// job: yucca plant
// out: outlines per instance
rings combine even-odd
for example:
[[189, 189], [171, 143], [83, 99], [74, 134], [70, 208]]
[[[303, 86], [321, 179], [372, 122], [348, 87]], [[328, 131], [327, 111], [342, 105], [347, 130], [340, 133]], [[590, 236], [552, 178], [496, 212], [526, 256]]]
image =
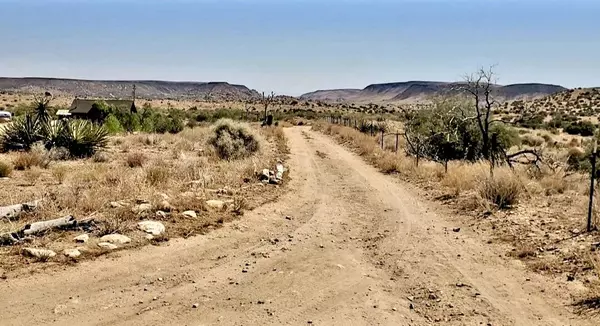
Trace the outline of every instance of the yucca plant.
[[85, 120], [71, 120], [58, 123], [58, 130], [56, 126], [48, 128], [52, 131], [48, 139], [53, 141], [53, 146], [62, 147], [67, 148], [73, 157], [90, 157], [99, 149], [104, 148], [107, 144], [108, 138], [108, 132], [104, 127], [97, 125]]
[[37, 118], [28, 114], [23, 118], [17, 119], [7, 126], [4, 130], [2, 134], [0, 134], [0, 146], [3, 151], [22, 149], [29, 150], [34, 143], [43, 140], [43, 136], [41, 132], [41, 127]]
[[31, 115], [26, 115], [24, 118], [16, 120], [6, 128], [0, 138], [0, 146], [4, 151], [24, 149], [28, 151], [34, 143], [42, 141], [47, 150], [55, 148], [63, 147], [67, 149], [71, 157], [88, 157], [93, 155], [97, 150], [106, 146], [107, 142], [108, 133], [105, 128], [84, 120], [54, 121]]

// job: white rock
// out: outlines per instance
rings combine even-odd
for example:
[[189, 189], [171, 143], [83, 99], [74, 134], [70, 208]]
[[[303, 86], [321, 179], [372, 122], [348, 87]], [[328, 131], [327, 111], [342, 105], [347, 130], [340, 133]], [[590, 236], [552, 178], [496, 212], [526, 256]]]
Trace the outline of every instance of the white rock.
[[109, 234], [111, 235], [106, 235], [100, 238], [100, 242], [106, 242], [116, 244], [124, 244], [132, 242], [130, 241], [132, 240], [128, 237], [120, 234]]
[[155, 237], [151, 234], [146, 234], [145, 237], [147, 240], [153, 240], [154, 238]]
[[87, 234], [82, 234], [74, 238], [74, 241], [78, 243], [86, 243], [89, 239], [89, 235]]
[[165, 227], [161, 222], [153, 221], [143, 221], [138, 223], [138, 228], [143, 231], [150, 234], [155, 235], [159, 235], [165, 232]]
[[49, 257], [53, 257], [57, 255], [54, 251], [46, 249], [28, 248], [24, 248], [23, 250], [23, 254], [31, 257], [42, 258]]
[[111, 243], [103, 242], [97, 244], [100, 248], [109, 250], [113, 250], [118, 248], [117, 246]]
[[157, 211], [156, 212], [156, 216], [162, 218], [166, 218], [167, 215], [168, 214], [163, 211], [159, 211], [161, 210]]
[[224, 206], [225, 208], [225, 204], [223, 201], [219, 200], [207, 200], [206, 203], [207, 208], [218, 210], [223, 210]]
[[182, 214], [187, 217], [194, 218], [198, 217], [197, 216], [196, 212], [194, 211], [188, 210], [190, 211], [184, 211]]
[[276, 174], [276, 178], [279, 180], [283, 179], [283, 175], [285, 171], [285, 169], [283, 165], [281, 164], [277, 164], [276, 168], [277, 170]]
[[119, 208], [123, 206], [121, 203], [117, 202], [111, 202], [110, 205], [112, 208]]
[[80, 256], [81, 254], [81, 252], [77, 249], [65, 249], [63, 252], [64, 255], [71, 258], [76, 258]]

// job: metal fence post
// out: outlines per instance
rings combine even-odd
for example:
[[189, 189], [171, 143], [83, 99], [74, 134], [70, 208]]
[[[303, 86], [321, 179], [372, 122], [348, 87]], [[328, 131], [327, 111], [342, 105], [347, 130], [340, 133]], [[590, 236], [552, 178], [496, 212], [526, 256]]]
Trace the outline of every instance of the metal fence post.
[[399, 136], [399, 133], [396, 133], [395, 136], [395, 153], [398, 153]]
[[594, 189], [594, 185], [596, 170], [597, 143], [596, 139], [594, 142], [594, 147], [593, 151], [591, 155], [591, 173], [590, 194], [588, 211], [587, 222], [587, 232], [591, 232], [592, 230], [592, 219], [593, 207]]

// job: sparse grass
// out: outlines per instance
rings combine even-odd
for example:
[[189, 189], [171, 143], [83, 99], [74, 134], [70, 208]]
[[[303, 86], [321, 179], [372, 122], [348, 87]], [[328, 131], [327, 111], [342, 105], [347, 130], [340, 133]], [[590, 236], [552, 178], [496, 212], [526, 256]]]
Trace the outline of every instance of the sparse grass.
[[44, 169], [48, 168], [51, 161], [47, 151], [36, 146], [34, 146], [30, 151], [26, 152], [19, 152], [16, 156], [13, 162], [14, 168], [17, 170], [24, 170], [29, 169], [33, 167], [39, 167]]
[[246, 199], [243, 197], [237, 196], [235, 197], [234, 198], [233, 207], [232, 211], [237, 215], [243, 215], [245, 210], [249, 207], [248, 206]]
[[13, 171], [13, 166], [10, 164], [6, 162], [2, 161], [0, 161], [0, 178], [9, 177], [10, 177]]
[[57, 182], [59, 184], [63, 184], [67, 176], [69, 169], [64, 165], [57, 165], [52, 168], [52, 175]]
[[450, 165], [447, 172], [442, 179], [442, 184], [452, 190], [452, 196], [458, 197], [462, 193], [474, 189], [477, 183], [477, 177], [483, 174], [486, 168], [485, 163], [473, 164], [463, 164], [459, 163]]
[[92, 157], [93, 162], [98, 163], [105, 163], [109, 161], [109, 157], [107, 153], [103, 151], [97, 151]]
[[37, 181], [38, 181], [42, 174], [42, 172], [39, 168], [35, 167], [33, 167], [29, 169], [25, 171], [24, 171], [23, 175], [25, 179], [29, 185], [36, 185]]
[[[148, 140], [137, 135], [123, 135], [112, 137], [105, 153], [105, 158], [73, 159], [68, 162], [51, 165], [47, 171], [32, 163], [23, 171], [15, 171], [10, 179], [1, 181], [0, 202], [10, 204], [43, 198], [43, 204], [41, 208], [22, 217], [19, 223], [27, 223], [71, 214], [79, 219], [94, 218], [96, 225], [90, 235], [93, 239], [106, 234], [119, 233], [132, 237], [133, 246], [149, 244], [136, 230], [138, 221], [143, 218], [160, 220], [167, 226], [168, 236], [154, 238], [150, 243], [162, 242], [171, 237], [190, 236], [204, 232], [242, 214], [245, 210], [273, 200], [283, 191], [283, 187], [266, 186], [256, 187], [258, 180], [254, 173], [265, 168], [273, 168], [278, 159], [285, 159], [285, 154], [283, 134], [276, 130], [264, 131], [274, 134], [263, 145], [266, 150], [254, 152], [250, 157], [233, 160], [223, 160], [206, 149], [207, 138], [214, 131], [208, 127], [197, 127], [193, 130], [186, 130], [179, 134], [152, 135]], [[72, 236], [57, 230], [48, 234], [35, 243], [36, 247], [51, 247], [56, 251], [73, 246]], [[205, 200], [214, 198], [217, 189], [230, 188], [235, 195], [221, 194], [234, 200], [227, 211], [217, 212], [205, 209]], [[8, 261], [15, 269], [22, 264], [22, 260], [16, 260], [9, 247], [0, 247], [0, 263], [5, 267]], [[136, 214], [131, 210], [138, 204], [140, 200], [148, 201], [154, 207], [145, 214]], [[95, 241], [91, 240], [88, 253], [84, 253], [79, 260], [93, 258], [105, 252], [95, 247]], [[19, 227], [7, 221], [0, 221], [0, 232], [11, 231]], [[166, 215], [156, 216], [156, 211], [165, 200], [169, 205]], [[1, 154], [3, 161], [10, 162], [17, 158], [21, 153]], [[199, 216], [195, 219], [184, 217], [181, 213], [186, 210], [194, 210]], [[263, 131], [253, 126], [244, 125], [257, 135]], [[181, 154], [178, 158], [174, 158], [170, 149], [176, 147]], [[133, 166], [143, 166], [132, 170], [127, 162], [133, 162]], [[121, 146], [127, 146], [129, 153], [121, 152]], [[61, 263], [67, 259], [56, 259]]]
[[528, 134], [526, 135], [521, 136], [521, 140], [522, 144], [533, 147], [538, 147], [544, 144], [544, 140], [543, 138]]
[[166, 166], [166, 162], [158, 161], [153, 164], [145, 169], [146, 175], [146, 181], [152, 186], [156, 186], [165, 184], [169, 179], [171, 172], [168, 166]]
[[131, 168], [142, 167], [145, 163], [147, 159], [147, 157], [141, 152], [135, 152], [127, 155], [126, 160], [126, 165]]

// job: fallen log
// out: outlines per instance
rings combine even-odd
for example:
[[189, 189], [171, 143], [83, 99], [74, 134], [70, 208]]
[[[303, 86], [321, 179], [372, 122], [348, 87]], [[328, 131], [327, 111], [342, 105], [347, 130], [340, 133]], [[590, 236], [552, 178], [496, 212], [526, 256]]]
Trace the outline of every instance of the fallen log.
[[13, 232], [0, 233], [0, 246], [6, 246], [15, 244], [21, 242], [28, 236], [33, 236], [39, 233], [55, 229], [69, 230], [78, 229], [88, 232], [92, 231], [95, 226], [95, 218], [89, 218], [78, 221], [72, 216], [68, 215], [63, 217], [51, 220], [36, 222], [26, 225], [20, 230]]
[[0, 246], [12, 245], [20, 241], [20, 240], [17, 233], [4, 233], [0, 234]]
[[4, 219], [13, 220], [18, 218], [22, 212], [26, 212], [35, 210], [40, 204], [42, 200], [35, 200], [35, 201], [24, 203], [0, 207], [0, 219]]
[[52, 229], [59, 228], [65, 228], [76, 227], [77, 223], [76, 219], [71, 215], [59, 218], [52, 220], [37, 222], [26, 225], [21, 232], [25, 235], [31, 235]]

